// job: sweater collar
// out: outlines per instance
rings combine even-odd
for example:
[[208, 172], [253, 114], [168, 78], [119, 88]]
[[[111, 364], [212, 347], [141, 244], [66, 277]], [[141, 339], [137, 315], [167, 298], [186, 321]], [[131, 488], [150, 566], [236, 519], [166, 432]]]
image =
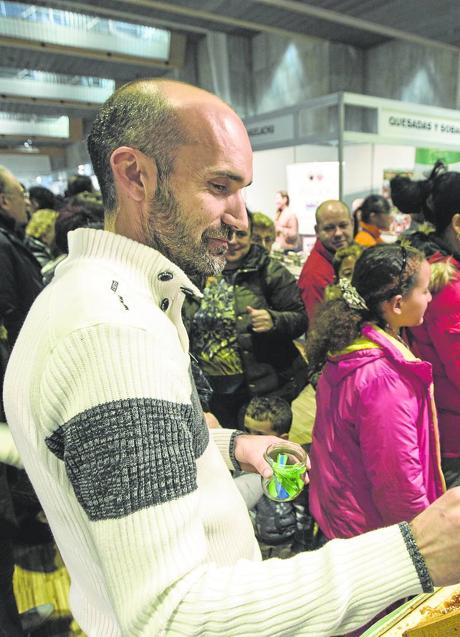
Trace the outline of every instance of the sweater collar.
[[123, 266], [126, 273], [134, 279], [141, 278], [148, 281], [149, 287], [156, 291], [160, 283], [168, 282], [168, 286], [180, 288], [183, 293], [201, 297], [201, 293], [181, 269], [155, 249], [118, 234], [102, 230], [86, 228], [81, 228], [68, 233], [69, 259], [88, 258], [106, 259]]

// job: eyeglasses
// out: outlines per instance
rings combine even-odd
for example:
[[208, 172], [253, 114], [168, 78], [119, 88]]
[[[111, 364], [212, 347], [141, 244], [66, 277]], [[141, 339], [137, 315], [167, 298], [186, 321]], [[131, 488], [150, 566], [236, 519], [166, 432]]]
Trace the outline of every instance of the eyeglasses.
[[407, 259], [408, 255], [407, 250], [404, 246], [401, 246], [402, 262], [402, 263], [399, 276], [399, 287], [402, 288], [403, 282], [403, 278], [405, 271], [407, 263]]

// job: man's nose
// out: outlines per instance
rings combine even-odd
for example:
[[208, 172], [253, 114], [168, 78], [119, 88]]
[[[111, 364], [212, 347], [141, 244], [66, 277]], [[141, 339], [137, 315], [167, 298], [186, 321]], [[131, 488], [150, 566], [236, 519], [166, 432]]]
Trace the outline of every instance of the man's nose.
[[232, 227], [242, 230], [248, 230], [248, 217], [245, 202], [241, 191], [239, 191], [228, 197], [225, 211], [222, 217], [223, 222]]

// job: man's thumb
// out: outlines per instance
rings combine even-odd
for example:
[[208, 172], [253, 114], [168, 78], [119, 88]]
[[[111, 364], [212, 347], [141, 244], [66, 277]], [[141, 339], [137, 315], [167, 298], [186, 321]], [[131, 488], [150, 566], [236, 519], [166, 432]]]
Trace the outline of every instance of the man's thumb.
[[248, 305], [246, 308], [247, 313], [250, 314], [251, 314], [256, 311], [254, 308]]

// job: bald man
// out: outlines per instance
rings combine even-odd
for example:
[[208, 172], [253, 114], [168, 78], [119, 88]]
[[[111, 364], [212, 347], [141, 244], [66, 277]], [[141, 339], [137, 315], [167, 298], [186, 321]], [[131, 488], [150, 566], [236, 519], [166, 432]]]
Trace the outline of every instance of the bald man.
[[316, 211], [316, 220], [315, 231], [317, 238], [312, 250], [303, 267], [298, 282], [308, 317], [311, 324], [317, 305], [323, 301], [325, 288], [334, 282], [334, 269], [332, 264], [334, 255], [338, 249], [351, 244], [353, 240], [353, 225], [349, 209], [343, 202], [336, 200], [328, 200], [319, 205]]
[[[38, 493], [71, 577], [71, 609], [88, 637], [133, 637], [237, 635], [312, 635], [324, 637], [356, 628], [396, 599], [433, 587], [430, 575], [414, 542], [418, 532], [437, 584], [450, 583], [460, 576], [460, 522], [447, 524], [452, 518], [460, 520], [460, 507], [451, 496], [441, 504], [442, 513], [429, 513], [413, 522], [414, 537], [408, 525], [397, 525], [347, 541], [332, 541], [322, 550], [285, 560], [262, 561], [247, 510], [228, 469], [236, 466], [268, 476], [272, 473], [262, 457], [267, 445], [280, 440], [272, 436], [250, 436], [228, 429], [207, 430], [190, 373], [188, 340], [180, 315], [185, 295], [200, 294], [186, 275], [195, 273], [212, 274], [221, 270], [232, 231], [248, 227], [242, 189], [252, 181], [251, 150], [246, 130], [236, 114], [215, 96], [181, 83], [140, 81], [121, 87], [102, 107], [88, 139], [89, 149], [106, 205], [106, 230], [81, 229], [69, 234], [69, 255], [34, 305], [17, 342], [6, 377], [6, 410], [21, 456]], [[457, 517], [447, 514], [457, 506]]]

